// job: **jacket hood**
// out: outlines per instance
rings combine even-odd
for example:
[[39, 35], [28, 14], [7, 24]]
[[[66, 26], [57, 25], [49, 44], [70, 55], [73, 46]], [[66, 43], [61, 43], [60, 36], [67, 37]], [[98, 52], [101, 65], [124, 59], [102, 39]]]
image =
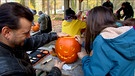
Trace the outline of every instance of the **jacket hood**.
[[117, 51], [120, 55], [127, 59], [135, 59], [135, 28], [134, 30], [133, 26], [121, 26], [123, 27], [113, 28], [115, 27], [110, 27], [106, 28], [101, 32], [101, 36], [104, 38], [108, 45], [109, 46], [113, 49]]

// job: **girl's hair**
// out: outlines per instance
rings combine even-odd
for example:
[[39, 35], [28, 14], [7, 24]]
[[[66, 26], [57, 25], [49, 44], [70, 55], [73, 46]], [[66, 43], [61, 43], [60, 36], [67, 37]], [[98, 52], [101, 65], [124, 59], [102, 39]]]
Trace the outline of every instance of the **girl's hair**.
[[107, 8], [103, 6], [99, 6], [95, 7], [89, 11], [88, 12], [87, 21], [86, 19], [87, 23], [85, 35], [85, 42], [86, 40], [85, 44], [85, 48], [87, 53], [89, 54], [91, 52], [91, 48], [90, 47], [93, 41], [98, 34], [99, 36], [99, 34], [104, 28], [109, 27], [116, 27], [115, 22], [116, 20], [112, 12]]

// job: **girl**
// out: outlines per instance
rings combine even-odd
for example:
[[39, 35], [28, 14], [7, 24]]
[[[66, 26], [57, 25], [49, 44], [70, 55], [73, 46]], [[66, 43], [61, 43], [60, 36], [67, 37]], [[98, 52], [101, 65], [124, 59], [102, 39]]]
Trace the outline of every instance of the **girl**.
[[[82, 58], [82, 66], [84, 74], [84, 76], [134, 76], [135, 62], [135, 31], [134, 26], [123, 26], [119, 27], [116, 25], [116, 21], [113, 14], [108, 8], [101, 6], [97, 6], [89, 11], [87, 19], [87, 24], [85, 36], [85, 48], [86, 52], [84, 51], [79, 52], [78, 55], [81, 60]], [[76, 36], [76, 39], [79, 41], [77, 42], [81, 42], [80, 37]]]

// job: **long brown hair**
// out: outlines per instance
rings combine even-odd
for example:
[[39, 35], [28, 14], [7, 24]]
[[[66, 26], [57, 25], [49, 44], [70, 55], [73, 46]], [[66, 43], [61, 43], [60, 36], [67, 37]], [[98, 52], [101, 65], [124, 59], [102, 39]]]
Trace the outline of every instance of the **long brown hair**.
[[116, 20], [112, 12], [107, 8], [103, 6], [99, 6], [95, 7], [88, 12], [87, 23], [87, 25], [85, 35], [85, 49], [88, 54], [91, 52], [91, 48], [90, 47], [92, 43], [95, 38], [104, 28], [109, 27], [114, 27], [115, 26], [115, 22]]

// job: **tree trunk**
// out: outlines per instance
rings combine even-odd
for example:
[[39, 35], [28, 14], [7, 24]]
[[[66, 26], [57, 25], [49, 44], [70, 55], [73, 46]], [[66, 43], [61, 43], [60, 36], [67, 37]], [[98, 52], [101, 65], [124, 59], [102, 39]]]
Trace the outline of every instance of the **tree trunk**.
[[75, 10], [76, 10], [75, 0], [72, 0], [70, 1], [72, 9]]
[[7, 0], [5, 0], [5, 3], [7, 3]]
[[54, 15], [56, 15], [56, 0], [54, 0]]
[[24, 0], [25, 4], [25, 6], [29, 6], [29, 0]]
[[64, 18], [65, 16], [65, 10], [69, 8], [69, 0], [64, 0]]
[[88, 7], [89, 1], [87, 0], [87, 9]]
[[77, 0], [75, 0], [75, 7], [77, 11]]
[[33, 6], [34, 10], [36, 6], [35, 0], [30, 0], [30, 4]]
[[98, 0], [96, 2], [96, 6], [98, 6]]
[[42, 11], [45, 12], [45, 0], [42, 0]]
[[81, 10], [81, 2], [79, 2], [79, 10]]
[[101, 0], [101, 6], [103, 4], [103, 0]]
[[47, 14], [50, 15], [49, 6], [49, 2], [50, 4], [49, 0], [47, 0]]
[[24, 7], [25, 5], [25, 1], [24, 0], [20, 0], [20, 2]]
[[79, 10], [81, 10], [81, 6], [82, 8], [81, 4], [83, 0], [79, 0]]

